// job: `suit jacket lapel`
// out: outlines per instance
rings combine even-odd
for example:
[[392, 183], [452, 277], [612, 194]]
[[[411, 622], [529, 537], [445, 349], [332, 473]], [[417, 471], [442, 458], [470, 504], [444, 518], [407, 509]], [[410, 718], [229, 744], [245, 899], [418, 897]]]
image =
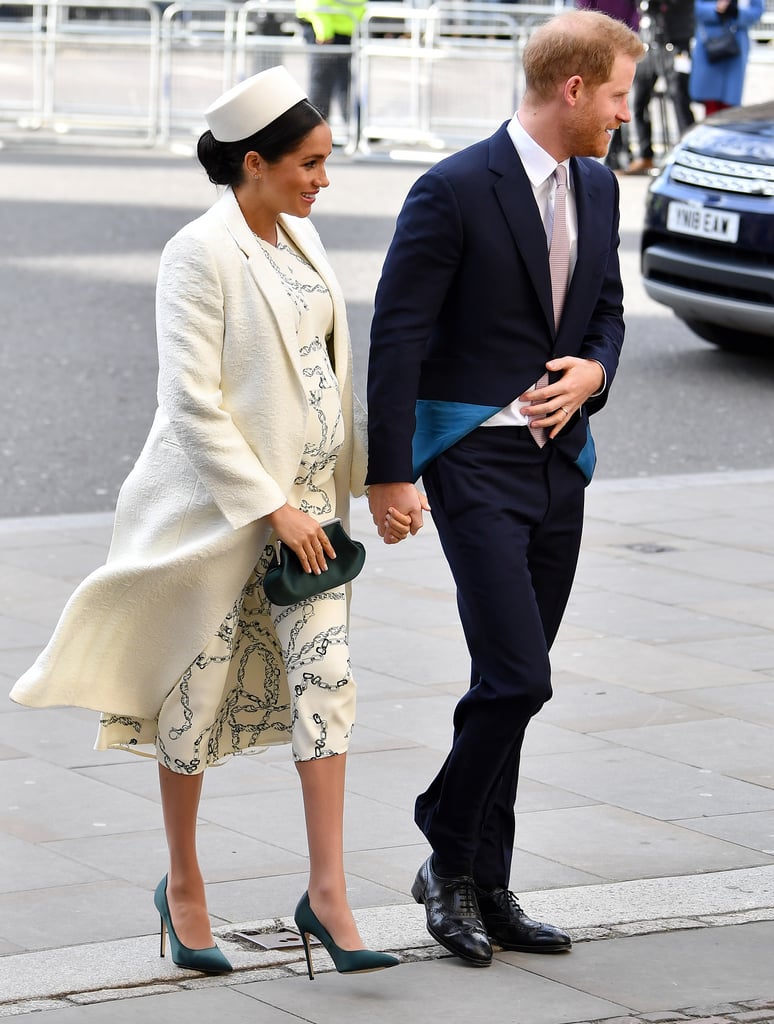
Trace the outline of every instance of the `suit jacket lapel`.
[[528, 273], [547, 321], [553, 331], [554, 324], [548, 253], [545, 228], [535, 201], [532, 187], [504, 125], [491, 139], [489, 168], [500, 176], [494, 186], [494, 191], [514, 240], [522, 256]]
[[[545, 229], [535, 202], [531, 184], [516, 153], [504, 125], [491, 139], [489, 168], [500, 176], [493, 187], [514, 240], [522, 256], [548, 325], [553, 333], [554, 325], [550, 277]], [[603, 250], [609, 239], [608, 232], [596, 230], [595, 220], [599, 210], [599, 195], [588, 170], [580, 160], [572, 157], [571, 166], [573, 196], [576, 208], [578, 235], [577, 257], [557, 335], [556, 354], [563, 354], [561, 341], [566, 337], [573, 353], [578, 347], [572, 328], [586, 316], [584, 307], [590, 293], [591, 274], [600, 266]]]

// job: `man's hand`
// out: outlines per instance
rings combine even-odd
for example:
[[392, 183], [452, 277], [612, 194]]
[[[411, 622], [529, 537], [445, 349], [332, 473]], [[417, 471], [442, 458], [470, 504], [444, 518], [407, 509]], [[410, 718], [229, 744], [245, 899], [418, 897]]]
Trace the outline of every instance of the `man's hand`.
[[529, 418], [532, 425], [547, 428], [552, 439], [558, 435], [574, 413], [592, 396], [600, 391], [605, 381], [605, 373], [597, 360], [574, 357], [563, 357], [546, 362], [548, 372], [561, 373], [561, 377], [556, 381], [542, 388], [529, 390], [518, 398], [526, 404], [520, 408], [520, 412]]
[[388, 544], [396, 543], [405, 538], [408, 534], [415, 535], [423, 525], [423, 511], [431, 511], [426, 496], [417, 490], [413, 483], [404, 482], [400, 483], [370, 484], [368, 491], [369, 507], [379, 535]]

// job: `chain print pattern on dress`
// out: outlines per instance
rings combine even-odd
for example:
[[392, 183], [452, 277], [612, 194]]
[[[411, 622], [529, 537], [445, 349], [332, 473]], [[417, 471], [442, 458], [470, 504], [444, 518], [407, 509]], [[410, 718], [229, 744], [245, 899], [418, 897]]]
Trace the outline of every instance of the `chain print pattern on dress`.
[[[354, 703], [355, 684], [352, 678], [346, 626], [340, 623], [325, 624], [327, 606], [346, 601], [344, 587], [317, 595], [297, 605], [275, 609], [275, 627], [283, 639], [284, 658], [292, 699], [293, 756], [296, 761], [310, 759], [298, 753], [297, 734], [303, 734], [303, 747], [313, 749], [313, 759], [337, 753], [328, 742], [328, 735], [334, 723], [320, 712], [321, 707], [334, 709], [340, 706], [329, 701], [323, 694], [339, 691], [348, 686]], [[352, 736], [352, 720], [345, 723], [337, 716], [336, 729], [347, 740]], [[323, 622], [316, 625], [315, 620], [323, 612]]]
[[[278, 641], [270, 626], [270, 606], [260, 583], [273, 553], [273, 546], [267, 546], [237, 602], [212, 640], [183, 674], [168, 696], [156, 721], [152, 723], [127, 716], [101, 716], [100, 727], [108, 730], [117, 723], [137, 734], [145, 733], [145, 739], [133, 742], [150, 742], [149, 730], [154, 734], [158, 760], [169, 769], [182, 774], [195, 774], [204, 767], [222, 762], [227, 756], [247, 750], [260, 750], [267, 732], [290, 732], [287, 696], [283, 699], [284, 666]], [[263, 666], [261, 697], [247, 687], [249, 670], [256, 665]], [[224, 692], [224, 679], [232, 684]], [[199, 734], [190, 735], [195, 724]], [[122, 735], [122, 746], [130, 742]], [[223, 667], [228, 662], [228, 675]]]
[[[235, 635], [239, 635], [240, 616], [243, 600], [242, 595], [218, 630], [213, 641], [197, 657], [178, 681], [179, 698], [177, 702], [183, 717], [182, 724], [173, 724], [165, 721], [174, 714], [174, 705], [167, 701], [159, 717], [157, 732], [157, 747], [159, 759], [164, 766], [179, 773], [194, 774], [202, 768], [201, 745], [218, 723], [205, 726], [193, 740], [189, 756], [185, 759], [174, 755], [175, 747], [181, 748], [181, 741], [190, 730], [196, 713], [191, 700], [191, 684], [195, 673], [205, 673], [211, 666], [231, 662], [235, 649]], [[214, 649], [219, 646], [218, 641], [222, 643], [224, 653], [216, 654]], [[225, 707], [219, 717], [222, 722]]]
[[315, 742], [314, 760], [329, 755], [334, 752], [327, 749], [325, 745], [327, 738], [327, 724], [318, 713], [313, 716], [315, 724], [320, 725], [320, 733], [319, 737]]
[[[274, 634], [267, 627], [266, 619], [271, 609], [260, 582], [273, 553], [273, 548], [267, 545], [235, 608], [239, 625], [236, 643], [232, 646], [229, 659], [236, 669], [233, 685], [221, 699], [219, 712], [209, 728], [205, 726], [189, 748], [191, 754], [186, 761], [179, 756], [167, 766], [178, 772], [192, 773], [201, 769], [200, 749], [203, 739], [207, 740], [206, 764], [217, 763], [226, 754], [260, 748], [264, 732], [278, 729], [278, 715], [288, 712], [288, 705], [282, 703], [280, 682], [284, 675], [283, 659]], [[266, 665], [262, 698], [244, 687], [245, 679], [250, 661]], [[209, 646], [193, 664], [197, 667], [214, 670], [223, 655], [211, 651]], [[168, 755], [160, 728], [157, 743], [161, 757]], [[210, 689], [205, 679], [199, 679], [196, 686]], [[181, 687], [180, 701], [186, 699]]]
[[329, 463], [335, 463], [335, 455], [330, 458], [326, 458], [320, 463], [313, 463], [309, 473], [298, 479], [294, 483], [301, 484], [306, 481], [306, 494], [299, 503], [300, 510], [323, 519], [331, 517], [333, 510], [327, 490], [314, 484], [312, 475], [315, 470], [319, 471]]
[[[302, 356], [308, 357], [317, 351], [321, 352], [321, 363], [303, 368], [303, 375], [310, 381], [308, 395], [310, 410], [317, 418], [320, 430], [320, 439], [313, 443], [307, 442], [300, 461], [299, 472], [294, 481], [294, 485], [306, 487], [306, 492], [299, 505], [302, 511], [324, 518], [331, 515], [332, 509], [327, 488], [315, 484], [315, 479], [329, 480], [333, 473], [336, 461], [343, 444], [343, 421], [339, 402], [334, 422], [329, 421], [331, 403], [325, 401], [324, 391], [335, 390], [338, 394], [338, 383], [328, 361], [327, 352], [317, 336], [312, 343], [302, 349]], [[315, 376], [318, 382], [316, 386], [310, 383]]]
[[124, 742], [126, 746], [138, 744], [142, 729], [141, 724], [137, 719], [122, 715], [112, 715], [105, 713], [100, 717], [100, 727], [104, 728], [112, 726], [118, 725], [131, 730], [138, 735], [135, 737], [127, 737]]
[[167, 728], [167, 734], [170, 740], [178, 740], [190, 729], [193, 718], [193, 711], [190, 704], [189, 691], [190, 682], [195, 670], [204, 671], [209, 665], [230, 662], [234, 653], [235, 623], [239, 625], [242, 597], [235, 605], [216, 633], [215, 639], [223, 642], [224, 648], [224, 653], [220, 655], [204, 652], [200, 653], [181, 678], [179, 683], [181, 692], [180, 703], [184, 719], [183, 724], [175, 726], [171, 725]]
[[320, 282], [315, 284], [302, 282], [285, 272], [275, 258], [271, 250], [275, 249], [282, 252], [296, 261], [306, 268], [313, 269], [311, 264], [299, 253], [284, 242], [278, 241], [277, 247], [272, 247], [257, 235], [253, 233], [260, 245], [261, 249], [269, 264], [284, 286], [286, 293], [293, 303], [299, 313], [309, 311], [309, 306], [304, 298], [304, 294], [319, 293], [326, 294], [328, 290], [324, 283]]

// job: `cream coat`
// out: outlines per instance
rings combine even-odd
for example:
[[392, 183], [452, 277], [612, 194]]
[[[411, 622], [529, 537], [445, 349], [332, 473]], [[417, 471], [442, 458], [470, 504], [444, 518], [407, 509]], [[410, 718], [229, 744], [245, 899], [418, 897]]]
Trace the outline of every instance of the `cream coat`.
[[[47, 647], [11, 691], [12, 700], [31, 706], [72, 705], [141, 718], [155, 718], [167, 693], [214, 634], [239, 595], [271, 533], [264, 517], [285, 503], [301, 460], [309, 411], [298, 358], [297, 313], [247, 225], [231, 189], [208, 212], [185, 227], [164, 247], [156, 296], [159, 357], [158, 409], [147, 441], [118, 498], [113, 537], [107, 563], [84, 581], [72, 596]], [[281, 225], [316, 268], [330, 290], [334, 308], [334, 364], [340, 387], [347, 439], [334, 473], [337, 512], [346, 523], [349, 493], [362, 494], [366, 471], [364, 415], [352, 393], [351, 353], [343, 298], [314, 227], [306, 220], [284, 217]]]

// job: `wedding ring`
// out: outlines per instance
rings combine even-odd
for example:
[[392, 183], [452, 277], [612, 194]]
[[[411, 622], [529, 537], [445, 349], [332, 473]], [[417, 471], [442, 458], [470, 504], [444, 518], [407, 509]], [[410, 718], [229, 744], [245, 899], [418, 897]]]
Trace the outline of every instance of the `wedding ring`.
[[565, 417], [569, 415], [569, 412], [567, 408], [565, 407], [561, 407], [565, 415]]

